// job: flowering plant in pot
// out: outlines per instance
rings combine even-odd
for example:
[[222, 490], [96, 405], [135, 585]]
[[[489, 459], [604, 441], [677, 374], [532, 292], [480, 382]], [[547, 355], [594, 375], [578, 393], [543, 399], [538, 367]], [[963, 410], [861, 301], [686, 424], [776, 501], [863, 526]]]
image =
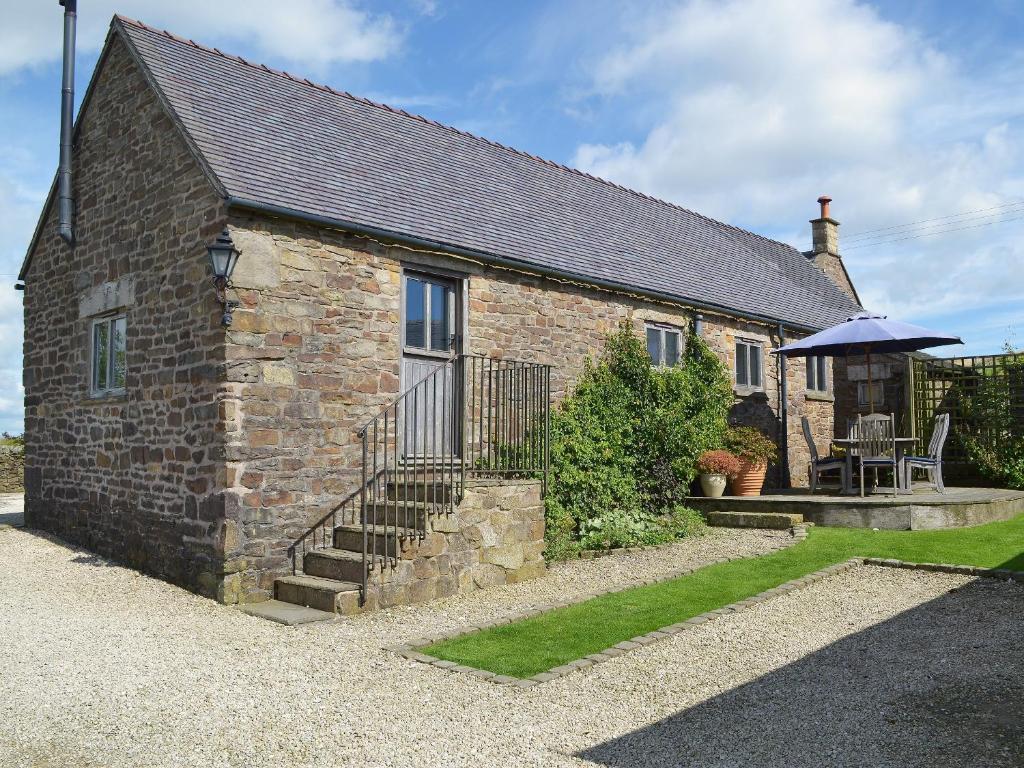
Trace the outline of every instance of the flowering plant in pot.
[[696, 465], [702, 491], [706, 497], [721, 497], [726, 487], [727, 478], [735, 476], [740, 469], [740, 463], [736, 456], [726, 450], [711, 450], [703, 453], [699, 458]]
[[757, 428], [745, 426], [733, 426], [727, 430], [725, 441], [726, 448], [739, 459], [739, 470], [733, 478], [733, 494], [740, 496], [759, 496], [767, 471], [768, 463], [778, 459], [778, 448], [770, 438]]

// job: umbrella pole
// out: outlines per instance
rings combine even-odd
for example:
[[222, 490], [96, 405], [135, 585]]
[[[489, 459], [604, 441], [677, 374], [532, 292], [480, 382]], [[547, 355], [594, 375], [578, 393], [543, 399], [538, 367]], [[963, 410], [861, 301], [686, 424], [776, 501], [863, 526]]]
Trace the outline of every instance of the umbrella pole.
[[866, 348], [867, 374], [869, 397], [869, 414], [874, 414], [873, 389], [871, 361], [871, 355], [870, 344]]

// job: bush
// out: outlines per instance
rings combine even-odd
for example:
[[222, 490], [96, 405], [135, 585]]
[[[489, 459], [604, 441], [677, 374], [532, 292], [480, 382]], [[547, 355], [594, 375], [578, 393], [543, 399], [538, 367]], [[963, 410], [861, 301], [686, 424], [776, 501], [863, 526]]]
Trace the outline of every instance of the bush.
[[626, 324], [608, 339], [600, 361], [588, 361], [571, 395], [563, 400], [551, 419], [551, 476], [547, 501], [547, 556], [552, 559], [569, 556], [581, 548], [624, 546], [658, 543], [695, 530], [695, 514], [680, 507], [696, 474], [697, 459], [706, 451], [721, 445], [733, 392], [723, 366], [700, 338], [691, 335], [681, 366], [660, 370], [652, 367], [643, 340]]
[[724, 443], [727, 450], [736, 456], [740, 461], [754, 465], [766, 464], [778, 460], [778, 446], [760, 430], [754, 427], [744, 426], [732, 426], [727, 429]]
[[733, 477], [740, 472], [740, 463], [736, 456], [726, 450], [714, 450], [703, 453], [697, 463], [697, 469], [699, 473], [724, 475], [728, 477]]

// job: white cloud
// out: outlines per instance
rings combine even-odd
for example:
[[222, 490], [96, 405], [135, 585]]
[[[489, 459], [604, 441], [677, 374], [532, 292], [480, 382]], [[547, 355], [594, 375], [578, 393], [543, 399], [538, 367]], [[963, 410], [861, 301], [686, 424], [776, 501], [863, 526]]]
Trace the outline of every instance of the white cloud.
[[[794, 227], [815, 214], [814, 198], [825, 192], [836, 198], [832, 209], [849, 233], [1024, 199], [1024, 148], [1013, 125], [1024, 104], [1014, 84], [1024, 72], [1019, 59], [1003, 62], [1001, 73], [974, 79], [959, 62], [912, 31], [883, 20], [874, 9], [851, 0], [732, 0], [725, 2], [694, 1], [652, 6], [613, 25], [618, 40], [591, 63], [583, 104], [634, 110], [641, 139], [579, 145], [574, 162], [583, 169], [695, 209], [809, 247], [809, 227], [793, 238]], [[1000, 303], [1024, 300], [1024, 248], [1019, 244], [1024, 225], [1009, 223], [873, 248], [849, 248], [845, 258], [866, 303], [901, 317], [924, 317], [960, 311], [964, 323], [973, 321], [966, 313]]]
[[[207, 44], [242, 44], [255, 55], [262, 55], [273, 61], [290, 62], [318, 71], [334, 63], [367, 62], [383, 59], [398, 50], [404, 33], [391, 17], [362, 10], [348, 0], [176, 0], [170, 3], [153, 0], [121, 0], [117, 2], [100, 0], [79, 5], [78, 46], [82, 52], [97, 51], [102, 45], [111, 17], [116, 12]], [[59, 4], [45, 0], [8, 3], [0, 30], [0, 76], [60, 60], [63, 17]]]

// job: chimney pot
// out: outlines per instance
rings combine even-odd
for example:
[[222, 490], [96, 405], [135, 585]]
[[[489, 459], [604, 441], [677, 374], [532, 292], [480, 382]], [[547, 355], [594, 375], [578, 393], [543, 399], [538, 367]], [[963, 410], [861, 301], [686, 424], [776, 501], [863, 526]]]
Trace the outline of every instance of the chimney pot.
[[820, 206], [820, 218], [830, 218], [830, 204], [833, 199], [825, 195], [818, 197], [817, 201]]

